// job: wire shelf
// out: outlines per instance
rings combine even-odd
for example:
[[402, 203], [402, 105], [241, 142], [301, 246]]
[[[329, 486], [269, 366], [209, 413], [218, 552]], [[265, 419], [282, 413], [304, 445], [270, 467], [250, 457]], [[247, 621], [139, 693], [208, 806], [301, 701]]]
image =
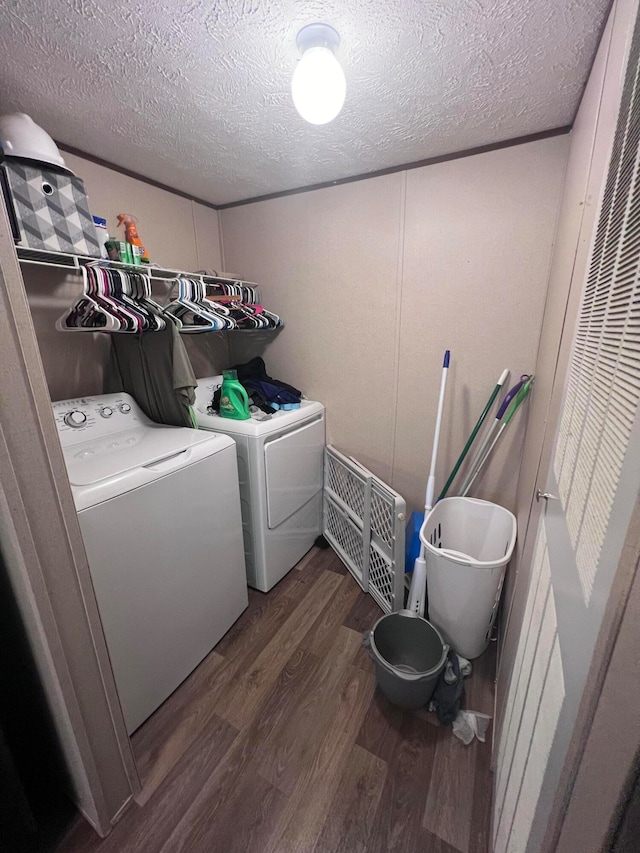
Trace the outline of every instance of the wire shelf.
[[156, 266], [152, 264], [142, 264], [136, 265], [108, 259], [62, 253], [17, 246], [16, 249], [19, 260], [25, 263], [62, 268], [79, 272], [82, 267], [101, 263], [114, 268], [147, 274], [153, 279], [165, 281], [171, 281], [181, 278], [196, 278], [201, 279], [207, 284], [215, 285], [216, 283], [238, 285], [252, 288], [259, 292], [259, 285], [249, 281], [221, 276], [188, 272]]
[[[261, 303], [260, 286], [252, 282], [229, 277], [188, 272], [161, 267], [150, 264], [134, 265], [112, 260], [16, 246], [17, 255], [20, 262], [25, 264], [63, 269], [73, 274], [80, 274], [82, 267], [99, 264], [129, 272], [141, 273], [149, 276], [152, 281], [174, 283], [181, 278], [196, 278], [211, 286], [220, 285], [231, 285], [244, 288], [252, 289], [257, 297], [256, 302]], [[274, 329], [270, 328], [217, 330], [225, 333], [232, 332], [239, 332], [243, 334], [270, 334], [283, 328], [285, 324], [281, 319], [281, 325]]]

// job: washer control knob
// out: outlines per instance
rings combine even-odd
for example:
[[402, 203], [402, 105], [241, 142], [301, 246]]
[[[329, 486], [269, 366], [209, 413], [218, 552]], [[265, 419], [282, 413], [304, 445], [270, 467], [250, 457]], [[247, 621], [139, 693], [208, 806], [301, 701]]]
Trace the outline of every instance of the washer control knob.
[[100, 408], [100, 414], [103, 418], [107, 418], [111, 417], [113, 413], [113, 409], [107, 406]]
[[73, 410], [66, 413], [63, 419], [65, 423], [69, 426], [74, 428], [78, 428], [84, 425], [87, 419], [85, 413], [79, 410]]
[[131, 406], [127, 403], [123, 403], [119, 405], [119, 409], [121, 413], [128, 414], [131, 410]]

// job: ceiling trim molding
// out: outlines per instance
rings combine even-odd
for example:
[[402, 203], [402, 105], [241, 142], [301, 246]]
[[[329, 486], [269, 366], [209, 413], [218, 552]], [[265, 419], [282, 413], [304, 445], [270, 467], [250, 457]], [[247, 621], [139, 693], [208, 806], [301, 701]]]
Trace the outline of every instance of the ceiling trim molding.
[[66, 153], [74, 155], [147, 184], [215, 210], [219, 209], [218, 205], [187, 193], [141, 174], [89, 153], [61, 142], [54, 140], [58, 148]]
[[569, 133], [573, 125], [567, 125], [556, 128], [481, 146], [386, 168], [339, 179], [272, 193], [218, 205], [217, 210], [224, 210], [236, 207], [331, 187], [374, 178], [446, 162], [545, 139]]
[[545, 139], [569, 133], [572, 125], [560, 127], [442, 155], [330, 181], [314, 184], [221, 204], [216, 204], [192, 195], [72, 146], [56, 141], [58, 148], [66, 152], [183, 198], [217, 211], [317, 190], [374, 178], [433, 165]]

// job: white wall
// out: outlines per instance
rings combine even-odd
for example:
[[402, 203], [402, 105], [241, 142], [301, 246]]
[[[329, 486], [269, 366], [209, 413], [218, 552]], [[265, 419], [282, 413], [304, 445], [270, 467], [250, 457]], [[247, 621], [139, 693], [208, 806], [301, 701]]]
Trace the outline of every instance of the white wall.
[[[358, 458], [400, 491], [414, 508], [423, 503], [443, 350], [453, 351], [437, 481], [442, 484], [503, 367], [511, 368], [512, 379], [533, 369], [545, 296], [551, 246], [568, 141], [567, 137], [557, 137], [409, 171], [218, 212], [68, 153], [68, 165], [85, 181], [93, 213], [104, 216], [115, 236], [117, 212], [133, 213], [153, 262], [185, 270], [228, 268], [261, 284], [265, 304], [284, 316], [287, 325], [283, 333], [246, 336], [205, 335], [186, 341], [197, 376], [207, 375], [259, 352], [265, 354], [269, 371], [327, 404], [329, 440]], [[101, 392], [108, 336], [66, 334], [55, 331], [54, 322], [81, 291], [79, 278], [48, 269], [25, 268], [25, 280], [52, 399]], [[514, 420], [511, 433], [480, 485], [477, 494], [512, 506], [524, 431]], [[224, 259], [218, 231], [218, 217], [222, 224]]]
[[[386, 479], [391, 478], [396, 404], [395, 395], [401, 218], [403, 207], [403, 176], [393, 175], [324, 190], [301, 194], [221, 212], [226, 265], [262, 284], [263, 302], [285, 318], [287, 326], [268, 347], [267, 366], [269, 373], [300, 388], [311, 398], [322, 400], [328, 409], [330, 437]], [[238, 360], [252, 354], [253, 340], [234, 339], [232, 352]]]
[[[423, 505], [443, 352], [450, 347], [452, 359], [437, 481], [442, 485], [503, 367], [512, 369], [512, 383], [523, 372], [533, 372], [546, 293], [553, 238], [569, 138], [561, 136], [395, 174], [220, 211], [225, 265], [262, 284], [264, 302], [286, 318], [287, 328], [269, 343], [233, 339], [232, 355], [236, 361], [263, 351], [269, 372], [327, 404], [329, 439], [396, 487], [414, 508]], [[476, 493], [513, 507], [525, 425], [514, 420], [509, 436]]]

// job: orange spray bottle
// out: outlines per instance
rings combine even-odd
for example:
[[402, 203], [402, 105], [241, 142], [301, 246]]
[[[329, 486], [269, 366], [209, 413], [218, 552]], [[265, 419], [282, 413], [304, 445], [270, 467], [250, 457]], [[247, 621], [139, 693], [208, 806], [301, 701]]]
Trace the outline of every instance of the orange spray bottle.
[[125, 240], [132, 246], [138, 247], [140, 256], [141, 263], [149, 263], [149, 256], [141, 241], [137, 230], [135, 218], [129, 214], [122, 213], [118, 215], [118, 226], [123, 225], [125, 229]]

